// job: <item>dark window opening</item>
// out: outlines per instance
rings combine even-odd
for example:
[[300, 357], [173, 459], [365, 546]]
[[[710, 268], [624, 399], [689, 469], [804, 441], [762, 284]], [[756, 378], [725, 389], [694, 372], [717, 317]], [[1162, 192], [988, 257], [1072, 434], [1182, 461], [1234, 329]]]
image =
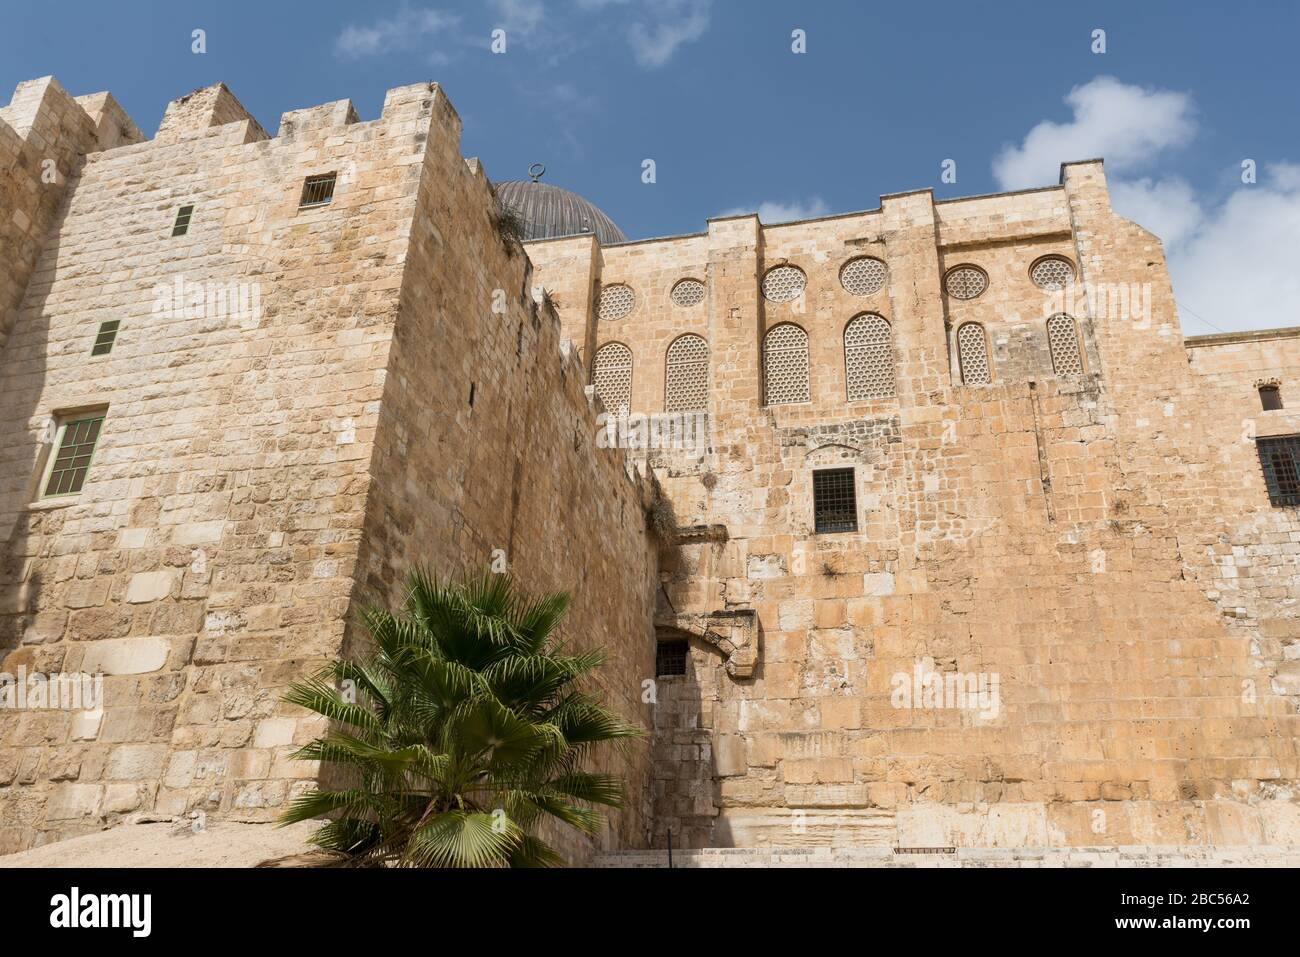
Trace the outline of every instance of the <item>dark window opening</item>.
[[1256, 442], [1271, 504], [1275, 506], [1300, 506], [1300, 435], [1272, 438], [1258, 438]]
[[304, 183], [302, 194], [300, 200], [300, 208], [330, 204], [332, 200], [336, 178], [335, 172], [321, 175], [307, 177]]
[[471, 408], [474, 406], [476, 387], [476, 383], [472, 382], [470, 387], [468, 403]]
[[91, 356], [97, 356], [107, 354], [111, 351], [115, 341], [115, 337], [120, 325], [120, 320], [104, 321], [100, 326], [91, 351]]
[[688, 655], [688, 642], [684, 640], [662, 640], [657, 643], [656, 654], [656, 675], [661, 677], [666, 676], [684, 676], [686, 672], [686, 663]]
[[856, 532], [857, 528], [856, 498], [853, 468], [817, 470], [813, 472], [815, 533]]
[[1261, 385], [1258, 390], [1263, 411], [1282, 410], [1283, 406], [1280, 394], [1280, 388], [1276, 385]]
[[194, 205], [186, 205], [181, 207], [178, 211], [172, 234], [172, 237], [186, 235], [194, 210]]

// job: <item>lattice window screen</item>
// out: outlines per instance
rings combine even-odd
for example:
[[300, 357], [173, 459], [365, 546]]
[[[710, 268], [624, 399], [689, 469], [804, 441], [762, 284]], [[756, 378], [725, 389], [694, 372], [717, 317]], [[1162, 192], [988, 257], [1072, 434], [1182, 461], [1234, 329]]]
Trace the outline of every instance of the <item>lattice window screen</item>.
[[970, 385], [990, 384], [991, 380], [991, 372], [984, 329], [976, 323], [967, 323], [958, 330], [957, 338], [961, 376], [964, 383]]
[[678, 338], [668, 348], [666, 358], [665, 408], [667, 412], [689, 411], [705, 411], [707, 407], [709, 352], [707, 342], [699, 336], [687, 334]]
[[593, 364], [593, 384], [608, 413], [616, 415], [627, 415], [630, 410], [633, 365], [631, 349], [620, 343], [607, 343], [597, 350]]
[[860, 257], [846, 262], [840, 272], [840, 281], [843, 288], [854, 295], [865, 296], [877, 293], [884, 287], [887, 277], [887, 266], [882, 260], [872, 257]]
[[1084, 371], [1075, 320], [1068, 315], [1061, 314], [1050, 317], [1047, 324], [1050, 351], [1055, 374], [1062, 376], [1081, 375]]
[[1073, 265], [1067, 260], [1061, 257], [1046, 257], [1034, 264], [1030, 273], [1032, 281], [1038, 286], [1046, 290], [1057, 291], [1074, 281], [1075, 273]]
[[788, 264], [771, 268], [764, 276], [762, 283], [762, 291], [765, 298], [774, 303], [781, 303], [793, 301], [803, 293], [806, 286], [806, 276], [802, 270]]
[[966, 300], [975, 298], [984, 292], [988, 284], [987, 277], [983, 271], [973, 266], [956, 266], [945, 275], [945, 287], [949, 295], [955, 299]]
[[893, 396], [895, 392], [891, 332], [888, 322], [882, 316], [867, 314], [854, 318], [845, 329], [844, 342], [848, 400]]
[[599, 319], [609, 321], [620, 320], [630, 314], [635, 305], [635, 294], [629, 286], [619, 284], [602, 287], [598, 301], [597, 312]]
[[688, 307], [693, 306], [704, 300], [706, 291], [704, 283], [696, 279], [688, 278], [677, 282], [672, 289], [670, 296], [674, 304], [680, 307]]
[[808, 335], [801, 327], [791, 324], [783, 324], [775, 327], [766, 334], [764, 341], [764, 388], [765, 404], [770, 405], [810, 401]]

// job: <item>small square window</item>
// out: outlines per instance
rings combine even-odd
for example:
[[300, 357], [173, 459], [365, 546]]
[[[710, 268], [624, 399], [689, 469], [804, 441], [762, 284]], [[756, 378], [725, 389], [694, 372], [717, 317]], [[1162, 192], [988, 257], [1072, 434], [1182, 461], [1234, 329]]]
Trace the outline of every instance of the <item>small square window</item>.
[[186, 235], [194, 210], [194, 205], [187, 205], [179, 207], [172, 234], [173, 237]]
[[319, 206], [329, 204], [332, 200], [336, 178], [335, 172], [327, 174], [307, 177], [304, 183], [302, 194], [300, 200], [300, 208]]
[[120, 325], [120, 320], [111, 320], [101, 323], [91, 351], [92, 357], [110, 353], [114, 344], [116, 335]]
[[815, 533], [857, 532], [856, 494], [853, 468], [815, 470], [813, 476]]
[[1257, 438], [1256, 443], [1271, 504], [1275, 506], [1300, 506], [1300, 436], [1286, 436], [1273, 438]]
[[688, 642], [684, 640], [662, 640], [657, 643], [656, 652], [656, 675], [660, 677], [671, 676], [684, 676], [686, 672], [686, 664], [688, 656]]
[[1283, 409], [1283, 404], [1281, 399], [1279, 385], [1261, 385], [1258, 390], [1263, 411], [1273, 411]]
[[52, 497], [79, 493], [84, 486], [105, 417], [103, 411], [68, 418], [60, 424], [56, 446], [44, 485], [43, 497]]

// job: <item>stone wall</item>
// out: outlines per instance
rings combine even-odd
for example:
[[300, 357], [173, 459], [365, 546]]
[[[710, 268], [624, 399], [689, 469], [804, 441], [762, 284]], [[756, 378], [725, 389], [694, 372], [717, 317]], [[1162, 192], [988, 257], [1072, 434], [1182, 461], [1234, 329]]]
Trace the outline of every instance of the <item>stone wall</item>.
[[[1188, 367], [1159, 240], [1111, 212], [1100, 161], [1065, 166], [1060, 188], [934, 204], [927, 191], [883, 197], [880, 210], [766, 228], [749, 216], [710, 221], [708, 234], [595, 248], [590, 265], [567, 256], [566, 267], [635, 289], [638, 306], [618, 322], [588, 317], [597, 345], [618, 340], [633, 350], [633, 411], [663, 410], [665, 347], [683, 331], [705, 336], [710, 346], [707, 453], [701, 458], [661, 451], [652, 457], [682, 525], [707, 530], [664, 555], [660, 635], [692, 641], [688, 675], [661, 681], [656, 717], [655, 841], [700, 846], [818, 843], [990, 846], [1288, 843], [1300, 840], [1296, 699], [1288, 677], [1295, 631], [1293, 550], [1300, 542], [1295, 510], [1271, 508], [1239, 417], [1223, 415], [1222, 397]], [[1047, 253], [1068, 257], [1081, 282], [1138, 296], [1074, 302], [1085, 372], [1058, 377], [1046, 346], [1046, 320], [1062, 303], [1029, 281], [1031, 264]], [[867, 310], [891, 322], [896, 396], [848, 402], [842, 336], [846, 322]], [[797, 322], [810, 333], [811, 402], [763, 406], [761, 334], [781, 322]], [[896, 693], [920, 667], [946, 678], [999, 681], [999, 707], [898, 707]], [[812, 470], [854, 466], [858, 532], [816, 535], [813, 525]], [[952, 334], [967, 320], [985, 325], [993, 366], [992, 385], [963, 385]], [[838, 282], [841, 265], [864, 253], [886, 260], [890, 278], [879, 294], [853, 297]], [[755, 612], [751, 667], [737, 671], [735, 643], [720, 643], [712, 622], [739, 609]], [[759, 293], [764, 272], [786, 262], [805, 270], [809, 287], [798, 301], [773, 304]], [[983, 296], [960, 302], [943, 292], [944, 271], [974, 262], [991, 280]], [[706, 300], [686, 309], [670, 304], [667, 290], [686, 275], [707, 281]], [[551, 260], [560, 240], [529, 244], [543, 286], [563, 284]], [[1241, 567], [1249, 564], [1252, 600], [1242, 612]], [[1295, 378], [1295, 356], [1274, 361]]]
[[[490, 225], [487, 183], [457, 155], [459, 123], [436, 84], [390, 90], [380, 119], [360, 123], [347, 101], [287, 113], [271, 139], [222, 85], [173, 101], [154, 141], [92, 151], [56, 206], [59, 225], [45, 236], [0, 365], [0, 398], [7, 410], [0, 452], [0, 672], [103, 672], [104, 708], [99, 715], [61, 710], [0, 710], [0, 853], [130, 819], [203, 815], [270, 821], [316, 770], [287, 756], [321, 729], [282, 701], [284, 687], [345, 648], [361, 601], [398, 598], [402, 573], [421, 560], [444, 574], [482, 562], [491, 548], [504, 547], [526, 587], [574, 590], [568, 635], [578, 644], [611, 647], [606, 690], [629, 719], [643, 720], [637, 687], [652, 669], [649, 604], [654, 573], [642, 515], [643, 484], [616, 453], [591, 454], [594, 426], [582, 370], [562, 351], [557, 321], [529, 299], [525, 256], [507, 253]], [[86, 484], [76, 496], [44, 497], [40, 482], [61, 415], [104, 409], [104, 425]], [[637, 843], [643, 829], [642, 787], [632, 772], [633, 808], [599, 844]], [[330, 204], [299, 209], [304, 177], [334, 172], [338, 178]], [[100, 323], [121, 322], [111, 353], [90, 356]], [[92, 98], [76, 125], [89, 131], [104, 125], [103, 102]], [[195, 206], [187, 234], [171, 235], [181, 205]], [[486, 291], [506, 290], [506, 314], [494, 314]], [[565, 835], [566, 849], [579, 856], [590, 846]]]

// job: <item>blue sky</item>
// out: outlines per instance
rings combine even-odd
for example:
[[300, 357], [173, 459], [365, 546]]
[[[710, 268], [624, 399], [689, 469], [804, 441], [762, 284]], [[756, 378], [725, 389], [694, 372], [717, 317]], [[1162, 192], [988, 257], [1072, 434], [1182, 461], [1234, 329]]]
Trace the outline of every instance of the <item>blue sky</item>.
[[[0, 87], [52, 72], [74, 94], [110, 89], [145, 132], [152, 134], [169, 99], [222, 79], [272, 133], [283, 111], [349, 96], [364, 120], [377, 116], [386, 88], [429, 79], [442, 82], [464, 122], [463, 153], [480, 156], [493, 179], [522, 178], [530, 162], [547, 164], [546, 181], [577, 190], [599, 205], [633, 238], [700, 231], [711, 214], [757, 208], [766, 221], [876, 207], [880, 194], [931, 186], [939, 198], [1053, 183], [1059, 161], [1105, 155], [1116, 206], [1165, 238], [1186, 333], [1300, 324], [1300, 274], [1291, 261], [1300, 236], [1300, 86], [1293, 45], [1300, 30], [1300, 6], [1238, 2], [1216, 9], [1185, 3], [785, 3], [736, 0], [529, 0], [270, 3], [8, 3], [0, 44]], [[493, 28], [506, 29], [506, 53], [488, 50]], [[207, 53], [191, 53], [191, 31], [205, 30]], [[942, 162], [956, 161], [957, 182], [940, 182]], [[1255, 160], [1257, 182], [1241, 182], [1241, 163]], [[641, 182], [644, 159], [656, 161], [656, 183]], [[805, 30], [807, 52], [793, 53], [791, 32]], [[1091, 52], [1095, 29], [1105, 29], [1106, 53]]]

